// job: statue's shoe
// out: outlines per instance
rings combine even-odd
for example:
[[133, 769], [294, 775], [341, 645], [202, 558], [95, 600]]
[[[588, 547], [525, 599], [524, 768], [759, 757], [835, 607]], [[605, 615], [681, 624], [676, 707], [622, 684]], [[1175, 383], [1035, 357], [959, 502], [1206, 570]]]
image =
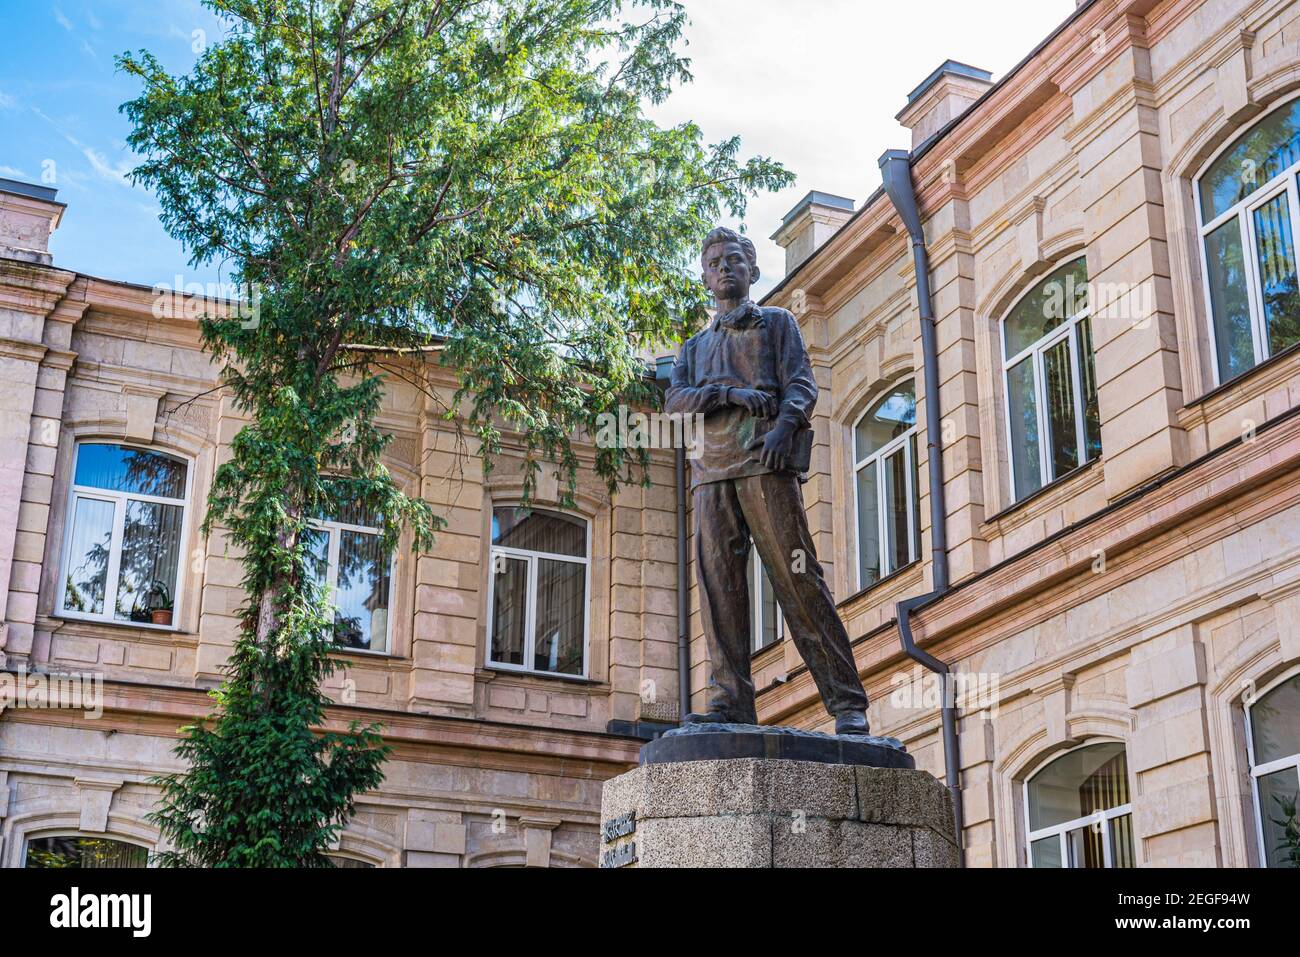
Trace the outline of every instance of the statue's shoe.
[[865, 713], [857, 711], [850, 711], [836, 715], [835, 728], [836, 735], [869, 735], [869, 725]]

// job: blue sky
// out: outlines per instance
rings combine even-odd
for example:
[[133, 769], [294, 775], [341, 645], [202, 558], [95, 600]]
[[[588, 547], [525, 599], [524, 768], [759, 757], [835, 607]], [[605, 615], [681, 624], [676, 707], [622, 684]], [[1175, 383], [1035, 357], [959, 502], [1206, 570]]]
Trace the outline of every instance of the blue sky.
[[[696, 80], [651, 112], [662, 124], [696, 120], [710, 141], [740, 133], [744, 154], [761, 153], [781, 160], [800, 177], [794, 187], [753, 202], [745, 225], [758, 247], [764, 277], [756, 292], [761, 295], [781, 278], [784, 253], [768, 239], [786, 212], [811, 188], [865, 200], [879, 184], [876, 160], [885, 149], [909, 146], [909, 135], [894, 119], [910, 90], [948, 57], [1004, 74], [1074, 10], [1074, 0], [999, 0], [995, 21], [988, 5], [964, 0], [920, 0], [915, 4], [891, 5], [861, 0], [685, 0], [693, 22], [687, 36]], [[216, 265], [191, 270], [185, 252], [160, 227], [156, 198], [124, 178], [136, 162], [125, 143], [129, 127], [118, 106], [138, 93], [137, 83], [116, 70], [113, 57], [126, 50], [149, 49], [172, 72], [184, 72], [195, 62], [195, 43], [219, 35], [216, 19], [196, 0], [32, 0], [4, 4], [5, 35], [0, 38], [0, 177], [53, 185], [68, 208], [51, 244], [56, 265], [97, 276], [145, 284], [219, 281]]]

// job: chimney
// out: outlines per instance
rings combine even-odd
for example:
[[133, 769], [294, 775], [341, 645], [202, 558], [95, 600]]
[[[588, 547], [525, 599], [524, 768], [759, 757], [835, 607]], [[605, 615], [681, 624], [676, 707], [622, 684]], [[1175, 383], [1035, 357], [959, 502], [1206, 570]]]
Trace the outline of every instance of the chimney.
[[854, 203], [852, 199], [814, 190], [810, 192], [786, 214], [780, 227], [770, 238], [786, 250], [786, 275], [790, 274], [854, 215]]
[[52, 264], [52, 256], [48, 250], [49, 238], [59, 223], [66, 205], [55, 201], [57, 191], [53, 188], [0, 178], [0, 258], [5, 258], [48, 265]]
[[948, 59], [908, 95], [908, 104], [895, 118], [912, 132], [912, 150], [914, 151], [951, 121], [960, 115], [993, 85], [990, 72]]

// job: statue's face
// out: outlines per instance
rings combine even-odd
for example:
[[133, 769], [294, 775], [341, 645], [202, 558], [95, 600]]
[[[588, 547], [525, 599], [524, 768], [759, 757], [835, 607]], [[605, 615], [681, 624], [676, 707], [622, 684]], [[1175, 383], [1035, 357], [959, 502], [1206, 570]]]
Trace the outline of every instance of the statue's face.
[[753, 280], [752, 269], [741, 245], [735, 241], [714, 243], [706, 251], [703, 258], [703, 280], [716, 299], [723, 300], [747, 298]]

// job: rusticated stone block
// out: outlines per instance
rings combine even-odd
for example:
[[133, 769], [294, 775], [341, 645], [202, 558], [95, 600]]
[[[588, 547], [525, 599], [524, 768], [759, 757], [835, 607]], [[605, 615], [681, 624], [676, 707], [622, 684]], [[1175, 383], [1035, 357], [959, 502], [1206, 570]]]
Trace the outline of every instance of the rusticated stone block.
[[913, 770], [859, 767], [777, 759], [747, 758], [644, 765], [603, 784], [601, 866], [785, 868], [808, 867], [957, 867], [950, 800], [946, 789], [929, 773]]

